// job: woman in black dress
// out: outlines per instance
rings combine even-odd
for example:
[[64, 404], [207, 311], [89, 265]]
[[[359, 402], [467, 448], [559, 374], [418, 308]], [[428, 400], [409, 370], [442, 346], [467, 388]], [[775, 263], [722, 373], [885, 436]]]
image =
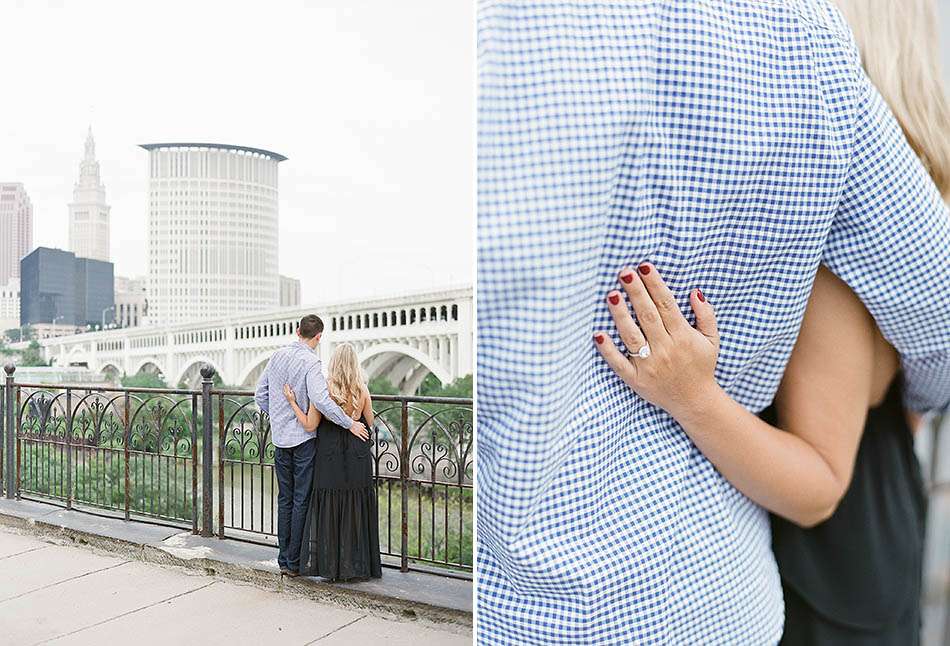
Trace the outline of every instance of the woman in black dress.
[[[377, 498], [373, 477], [373, 462], [370, 441], [365, 441], [322, 416], [312, 405], [306, 415], [297, 405], [291, 388], [285, 387], [285, 395], [305, 429], [317, 431], [313, 489], [300, 560], [300, 575], [317, 576], [333, 581], [357, 581], [382, 577], [378, 532]], [[362, 375], [357, 355], [352, 345], [345, 343], [336, 347], [329, 363], [327, 380], [330, 396], [352, 419], [359, 420], [369, 429], [374, 421], [371, 398]]]

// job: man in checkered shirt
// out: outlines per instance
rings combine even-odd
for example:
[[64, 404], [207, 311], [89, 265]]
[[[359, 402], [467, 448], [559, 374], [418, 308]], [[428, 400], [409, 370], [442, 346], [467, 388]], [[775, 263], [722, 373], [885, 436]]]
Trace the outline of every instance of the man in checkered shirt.
[[477, 627], [483, 644], [772, 644], [783, 629], [783, 602], [766, 513], [725, 481], [666, 413], [641, 400], [598, 358], [590, 338], [595, 330], [613, 329], [603, 298], [623, 266], [653, 261], [688, 313], [688, 291], [699, 286], [715, 304], [722, 342], [716, 376], [732, 397], [754, 412], [769, 405], [794, 344], [817, 268], [822, 262], [851, 286], [901, 355], [907, 407], [917, 411], [944, 409], [950, 400], [950, 217], [933, 184], [862, 69], [850, 31], [827, 0], [641, 0], [483, 2], [479, 16], [478, 499]]

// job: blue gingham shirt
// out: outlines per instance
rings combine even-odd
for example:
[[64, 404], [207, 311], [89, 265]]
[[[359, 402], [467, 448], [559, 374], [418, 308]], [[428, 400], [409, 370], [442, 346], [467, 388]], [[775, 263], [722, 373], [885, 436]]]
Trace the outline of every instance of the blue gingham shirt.
[[315, 437], [314, 432], [307, 432], [300, 423], [283, 393], [283, 386], [288, 383], [294, 391], [297, 404], [306, 413], [312, 402], [319, 412], [338, 425], [349, 430], [353, 422], [330, 397], [326, 380], [322, 371], [322, 364], [317, 354], [302, 342], [297, 341], [275, 352], [268, 362], [256, 389], [255, 400], [262, 411], [269, 413], [272, 441], [275, 447], [291, 448]]
[[700, 287], [716, 307], [722, 342], [716, 377], [730, 395], [753, 412], [769, 405], [791, 353], [817, 268], [823, 262], [858, 294], [902, 357], [909, 406], [922, 410], [946, 407], [950, 398], [950, 219], [941, 198], [862, 68], [849, 29], [829, 2], [821, 0], [483, 1], [479, 15], [478, 412], [478, 635], [482, 644], [773, 644], [783, 630], [783, 602], [766, 513], [726, 482], [667, 414], [635, 396], [598, 356], [590, 339], [594, 330], [613, 330], [603, 299], [623, 265], [654, 261], [688, 314], [688, 291]]

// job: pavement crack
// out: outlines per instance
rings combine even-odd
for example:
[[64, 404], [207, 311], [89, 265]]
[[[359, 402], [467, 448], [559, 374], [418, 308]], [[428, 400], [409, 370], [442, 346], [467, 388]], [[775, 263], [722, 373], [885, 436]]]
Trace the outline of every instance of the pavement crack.
[[303, 646], [309, 646], [326, 638], [366, 618], [367, 615], [360, 615], [360, 616], [330, 631], [311, 641]]
[[41, 546], [32, 548], [19, 552], [0, 557], [0, 560], [2, 560], [14, 557], [44, 549], [50, 546], [48, 545]]
[[4, 603], [8, 601], [14, 600], [42, 590], [48, 589], [62, 584], [68, 582], [83, 578], [90, 575], [120, 567], [129, 563], [132, 561], [124, 561], [119, 563], [87, 572], [32, 589], [13, 596], [0, 599], [0, 603]]
[[186, 591], [153, 602], [145, 605], [88, 625], [79, 628], [33, 644], [35, 646], [52, 642], [78, 633], [119, 619], [167, 602], [176, 599], [186, 596], [215, 584], [216, 580]]

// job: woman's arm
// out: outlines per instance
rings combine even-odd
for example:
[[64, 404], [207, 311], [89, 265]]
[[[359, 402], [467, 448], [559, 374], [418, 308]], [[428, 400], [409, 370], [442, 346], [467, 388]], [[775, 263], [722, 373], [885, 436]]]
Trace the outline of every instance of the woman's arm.
[[374, 412], [372, 406], [372, 400], [368, 388], [364, 388], [363, 401], [363, 408], [362, 412], [367, 424], [367, 428], [371, 428], [374, 424]]
[[829, 272], [823, 272], [815, 284], [796, 347], [781, 386], [777, 407], [784, 431], [765, 423], [732, 399], [715, 381], [714, 372], [719, 343], [713, 308], [697, 289], [689, 297], [696, 316], [696, 329], [689, 325], [653, 265], [641, 265], [639, 272], [621, 271], [621, 282], [640, 323], [635, 323], [619, 292], [608, 293], [608, 305], [626, 347], [636, 349], [649, 342], [652, 354], [647, 358], [626, 359], [602, 332], [595, 334], [596, 345], [613, 369], [641, 396], [670, 413], [708, 459], [741, 492], [770, 511], [803, 526], [813, 526], [831, 515], [847, 488], [870, 401], [874, 355], [873, 323], [858, 299]]
[[319, 425], [322, 418], [321, 414], [312, 403], [306, 416], [296, 402], [295, 394], [293, 390], [289, 385], [284, 384], [284, 394], [291, 406], [299, 422], [307, 432], [314, 432]]

